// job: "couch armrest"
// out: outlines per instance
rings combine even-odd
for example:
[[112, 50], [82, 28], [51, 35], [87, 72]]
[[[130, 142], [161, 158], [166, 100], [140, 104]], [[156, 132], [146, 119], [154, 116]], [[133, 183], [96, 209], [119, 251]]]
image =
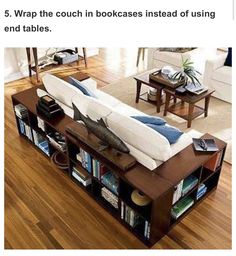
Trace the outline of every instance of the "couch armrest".
[[154, 62], [154, 53], [160, 48], [148, 48], [148, 59], [147, 68], [149, 69], [153, 69], [155, 66], [153, 60]]
[[210, 83], [210, 80], [212, 77], [214, 71], [219, 68], [225, 65], [224, 64], [227, 54], [228, 53], [224, 54], [217, 55], [213, 58], [206, 60], [205, 68], [204, 72], [203, 83], [207, 85], [207, 87]]

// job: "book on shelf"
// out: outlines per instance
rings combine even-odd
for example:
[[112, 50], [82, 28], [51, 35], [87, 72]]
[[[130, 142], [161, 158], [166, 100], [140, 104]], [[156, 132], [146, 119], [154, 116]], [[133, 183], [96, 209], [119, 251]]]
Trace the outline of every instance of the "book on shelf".
[[175, 219], [179, 218], [182, 214], [186, 211], [194, 204], [194, 200], [189, 196], [186, 197], [180, 200], [177, 204], [172, 207], [171, 212], [172, 217]]
[[37, 116], [37, 120], [38, 126], [41, 130], [45, 132], [45, 123], [41, 118]]
[[81, 152], [80, 152], [76, 154], [76, 160], [80, 162], [81, 164], [82, 162]]
[[16, 116], [20, 118], [21, 119], [23, 119], [28, 117], [28, 112], [27, 108], [23, 105], [22, 104], [18, 104], [14, 106], [14, 108]]
[[184, 180], [181, 180], [179, 184], [177, 186], [176, 185], [174, 189], [175, 189], [173, 196], [172, 204], [174, 204], [179, 200], [182, 195], [182, 191], [183, 183]]
[[118, 197], [115, 195], [105, 187], [104, 186], [101, 190], [101, 194], [103, 198], [111, 204], [114, 208], [118, 209]]
[[92, 171], [92, 158], [89, 153], [88, 153], [84, 150], [82, 148], [80, 149], [81, 159], [83, 161], [81, 161], [83, 168], [85, 168], [90, 174]]
[[86, 187], [90, 185], [92, 183], [92, 179], [90, 177], [84, 178], [82, 177], [78, 171], [75, 171], [74, 167], [72, 171], [72, 176], [84, 186]]
[[223, 152], [222, 150], [218, 152], [213, 156], [212, 157], [211, 159], [206, 162], [208, 163], [205, 163], [203, 167], [210, 170], [214, 172], [221, 164], [221, 160]]
[[207, 188], [205, 184], [203, 182], [199, 187], [197, 191], [196, 199], [198, 200], [199, 199], [207, 192]]
[[145, 238], [149, 239], [150, 237], [150, 222], [147, 220], [142, 216], [122, 201], [121, 202], [121, 210], [120, 215], [121, 213], [121, 219], [122, 219], [133, 228], [139, 231]]
[[194, 175], [190, 175], [190, 176], [185, 179], [184, 178], [182, 189], [182, 196], [186, 195], [186, 194], [198, 184], [198, 177], [197, 179]]
[[103, 184], [113, 192], [117, 195], [118, 195], [118, 186], [119, 184], [118, 177], [113, 171], [109, 171], [107, 172], [103, 175], [101, 176], [101, 180], [102, 184]]
[[81, 179], [86, 180], [90, 178], [90, 176], [86, 171], [81, 168], [78, 168], [75, 166], [74, 165], [72, 169]]

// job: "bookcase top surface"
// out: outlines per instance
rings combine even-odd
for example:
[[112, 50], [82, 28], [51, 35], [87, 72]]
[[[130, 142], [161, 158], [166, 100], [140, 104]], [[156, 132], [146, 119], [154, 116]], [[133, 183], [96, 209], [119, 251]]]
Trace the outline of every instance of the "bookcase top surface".
[[[173, 184], [173, 185], [177, 185], [180, 181], [188, 176], [194, 171], [198, 168], [206, 163], [216, 152], [200, 152], [195, 150], [193, 144], [192, 144], [187, 147], [171, 158], [155, 170], [156, 173]], [[226, 147], [226, 143], [220, 140], [209, 134], [205, 134], [201, 137], [204, 138], [214, 139], [216, 144], [220, 150], [224, 149]]]

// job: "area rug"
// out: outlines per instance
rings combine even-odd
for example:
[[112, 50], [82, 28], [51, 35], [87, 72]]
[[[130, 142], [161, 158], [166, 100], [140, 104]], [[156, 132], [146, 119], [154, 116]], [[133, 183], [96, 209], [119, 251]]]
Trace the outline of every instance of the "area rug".
[[[213, 97], [211, 97], [209, 108], [209, 113], [207, 118], [204, 118], [204, 115], [200, 116], [192, 121], [192, 125], [191, 128], [187, 128], [187, 122], [184, 120], [170, 113], [168, 113], [166, 117], [164, 117], [169, 124], [177, 127], [183, 131], [187, 131], [191, 129], [194, 129], [202, 133], [209, 133], [222, 140], [227, 143], [227, 148], [225, 156], [225, 161], [232, 163], [232, 105]], [[117, 82], [106, 86], [100, 89], [105, 92], [117, 98], [123, 102], [147, 114], [152, 115], [163, 117], [164, 106], [162, 104], [161, 111], [158, 115], [156, 112], [156, 107], [153, 105], [144, 101], [140, 100], [139, 103], [135, 103], [136, 87], [136, 83], [133, 77], [128, 77]], [[142, 92], [148, 91], [148, 86], [142, 85]], [[198, 103], [203, 106], [204, 101]]]

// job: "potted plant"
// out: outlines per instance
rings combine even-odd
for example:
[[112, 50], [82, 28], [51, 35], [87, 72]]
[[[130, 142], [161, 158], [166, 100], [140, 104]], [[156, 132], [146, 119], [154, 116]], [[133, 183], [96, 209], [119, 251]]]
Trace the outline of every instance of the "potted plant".
[[184, 85], [186, 86], [189, 80], [191, 81], [194, 86], [196, 86], [198, 83], [199, 85], [201, 84], [197, 77], [197, 74], [201, 74], [200, 75], [202, 74], [196, 70], [193, 65], [194, 63], [188, 59], [184, 59], [182, 55], [182, 61], [181, 70], [174, 73], [171, 79], [179, 81], [184, 80]]

